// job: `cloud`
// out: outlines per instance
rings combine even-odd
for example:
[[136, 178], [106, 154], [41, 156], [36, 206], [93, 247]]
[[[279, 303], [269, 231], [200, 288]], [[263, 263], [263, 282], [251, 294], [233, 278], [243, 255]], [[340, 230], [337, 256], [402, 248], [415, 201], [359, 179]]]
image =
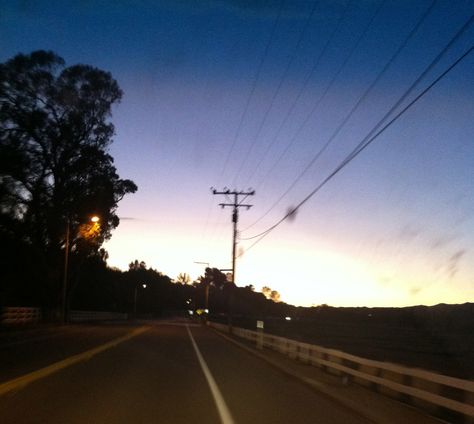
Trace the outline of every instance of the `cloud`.
[[410, 295], [415, 296], [419, 294], [423, 289], [422, 287], [413, 287], [409, 290], [410, 294]]
[[406, 224], [399, 230], [398, 237], [401, 240], [406, 242], [412, 240], [417, 237], [422, 233], [422, 230], [413, 226], [409, 224]]
[[449, 258], [447, 267], [447, 271], [449, 278], [453, 278], [457, 273], [459, 270], [459, 263], [463, 256], [466, 254], [467, 250], [465, 249], [461, 249], [457, 251]]
[[456, 240], [459, 236], [455, 234], [446, 234], [437, 237], [431, 242], [430, 247], [434, 250], [436, 249], [440, 249], [445, 247], [452, 242]]

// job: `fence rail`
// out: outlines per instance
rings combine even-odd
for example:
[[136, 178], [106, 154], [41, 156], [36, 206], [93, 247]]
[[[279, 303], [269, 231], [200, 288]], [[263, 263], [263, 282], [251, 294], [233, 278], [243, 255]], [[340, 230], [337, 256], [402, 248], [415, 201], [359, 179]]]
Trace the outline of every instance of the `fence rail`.
[[41, 317], [41, 309], [34, 307], [4, 307], [1, 317], [1, 325], [16, 325], [23, 324], [36, 323], [40, 321]]
[[[266, 348], [277, 351], [291, 358], [311, 365], [320, 367], [331, 373], [347, 377], [357, 383], [425, 409], [433, 413], [439, 412], [439, 408], [445, 408], [462, 415], [466, 423], [474, 423], [474, 381], [461, 379], [434, 373], [429, 371], [407, 367], [396, 364], [367, 359], [336, 350], [250, 330], [235, 327], [231, 329], [233, 335], [249, 340]], [[210, 326], [221, 332], [229, 332], [229, 326], [210, 322]]]

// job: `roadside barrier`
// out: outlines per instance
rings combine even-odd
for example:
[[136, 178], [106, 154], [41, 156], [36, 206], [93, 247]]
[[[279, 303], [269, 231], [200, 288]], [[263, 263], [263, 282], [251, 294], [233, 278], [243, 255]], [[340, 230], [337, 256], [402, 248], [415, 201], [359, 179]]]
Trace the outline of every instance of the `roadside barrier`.
[[69, 322], [85, 322], [98, 321], [121, 320], [128, 320], [128, 314], [124, 313], [111, 312], [101, 311], [69, 311]]
[[36, 323], [40, 321], [41, 317], [41, 309], [34, 307], [4, 307], [3, 312], [1, 316], [1, 325], [19, 325], [23, 324]]
[[440, 411], [453, 411], [460, 415], [462, 423], [474, 423], [474, 381], [447, 376], [420, 369], [406, 367], [396, 364], [367, 359], [336, 350], [297, 341], [273, 335], [240, 328], [232, 327], [231, 332], [228, 325], [208, 322], [209, 326], [219, 331], [232, 334], [253, 342], [257, 345], [279, 352], [291, 358], [313, 366], [319, 367], [328, 372], [342, 377], [343, 381], [347, 382], [351, 381], [407, 403], [434, 414], [438, 415]]

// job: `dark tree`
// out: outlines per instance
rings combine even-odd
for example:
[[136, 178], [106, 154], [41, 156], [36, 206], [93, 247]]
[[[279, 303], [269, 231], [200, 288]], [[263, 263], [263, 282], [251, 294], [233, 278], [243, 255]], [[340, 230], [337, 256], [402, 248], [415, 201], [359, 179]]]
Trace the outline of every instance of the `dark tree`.
[[[46, 51], [36, 51], [28, 55], [20, 54], [0, 65], [0, 236], [5, 244], [13, 239], [20, 240], [38, 253], [38, 262], [44, 263], [50, 275], [49, 281], [59, 281], [61, 255], [64, 248], [66, 229], [69, 225], [71, 240], [71, 251], [73, 255], [86, 255], [97, 251], [104, 240], [110, 238], [111, 232], [120, 222], [116, 214], [117, 204], [125, 194], [135, 192], [137, 188], [133, 181], [120, 179], [108, 150], [114, 134], [114, 127], [110, 120], [112, 106], [120, 101], [122, 93], [117, 83], [109, 73], [85, 64], [66, 67], [63, 59], [52, 52]], [[100, 216], [100, 229], [88, 241], [80, 227], [93, 215]]]
[[227, 283], [228, 283], [226, 275], [222, 273], [219, 269], [215, 268], [206, 268], [204, 277], [201, 277], [201, 284], [206, 285], [210, 285], [218, 289], [222, 290]]
[[146, 263], [143, 261], [133, 260], [135, 261], [130, 262], [129, 265], [129, 271], [131, 271], [146, 270], [147, 268]]
[[186, 273], [181, 273], [177, 276], [176, 281], [179, 284], [187, 285], [191, 283], [191, 277]]

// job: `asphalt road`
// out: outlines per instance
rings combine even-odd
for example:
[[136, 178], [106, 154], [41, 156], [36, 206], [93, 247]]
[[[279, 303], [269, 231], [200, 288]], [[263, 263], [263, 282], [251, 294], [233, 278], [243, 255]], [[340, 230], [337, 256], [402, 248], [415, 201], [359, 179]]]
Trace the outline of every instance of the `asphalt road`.
[[[246, 423], [282, 423], [355, 424], [367, 422], [340, 405], [271, 367], [267, 363], [240, 349], [206, 328], [190, 325], [158, 324], [153, 325], [147, 330], [130, 338], [131, 332], [138, 328], [129, 326], [75, 327], [30, 334], [11, 340], [0, 340], [0, 420], [3, 424], [40, 423], [57, 424], [82, 423]], [[52, 364], [61, 364], [44, 376], [39, 371]], [[30, 375], [21, 385], [17, 377]], [[88, 357], [79, 354], [89, 350]], [[105, 345], [104, 351], [96, 348]]]

